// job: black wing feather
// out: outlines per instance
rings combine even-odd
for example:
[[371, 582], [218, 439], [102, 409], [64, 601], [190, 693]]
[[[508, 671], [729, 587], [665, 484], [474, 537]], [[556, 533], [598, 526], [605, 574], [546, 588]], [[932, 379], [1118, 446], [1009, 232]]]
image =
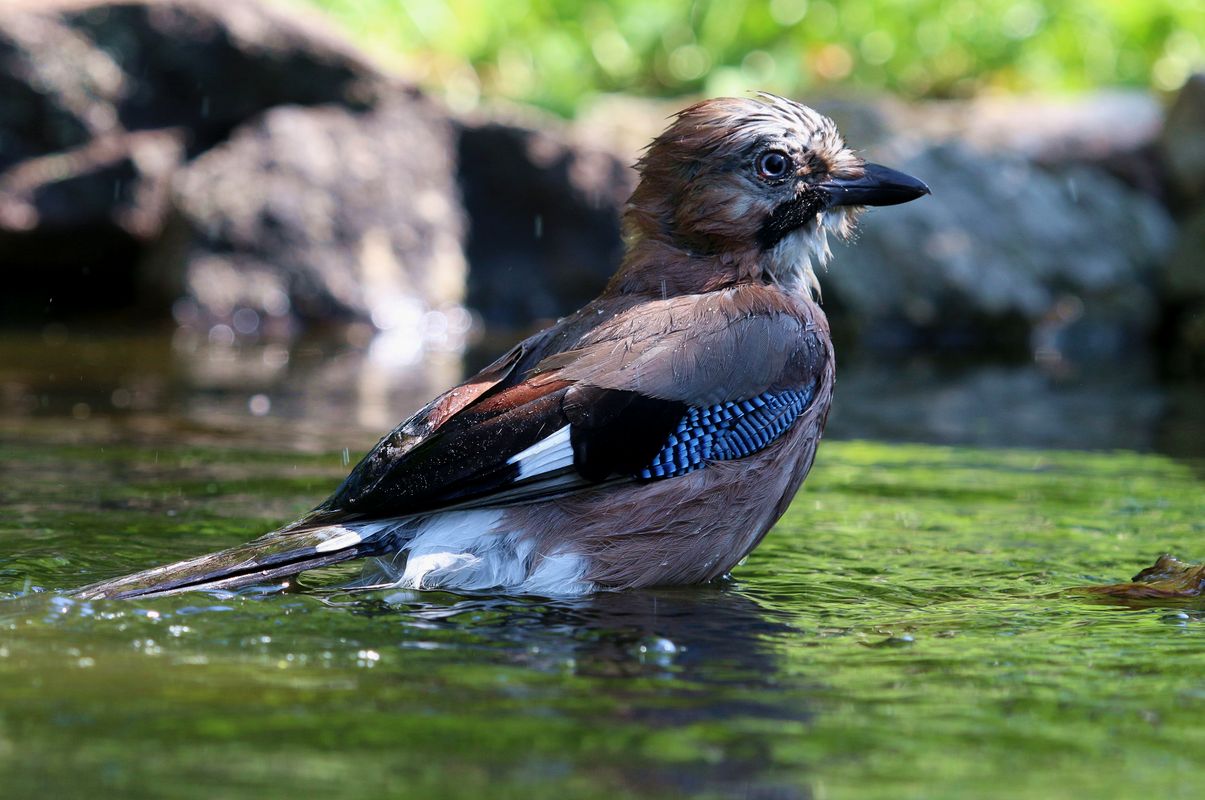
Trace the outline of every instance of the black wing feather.
[[[633, 392], [583, 387], [566, 382], [536, 383], [524, 383], [503, 390], [467, 408], [419, 442], [398, 453], [386, 439], [365, 457], [339, 488], [307, 520], [308, 525], [394, 517], [463, 505], [480, 506], [538, 497], [547, 489], [550, 496], [619, 476], [630, 478], [648, 462], [685, 411], [685, 404], [645, 397]], [[519, 467], [508, 460], [568, 424], [574, 452], [573, 483], [565, 482], [563, 473], [548, 473], [531, 479], [530, 486], [519, 480]]]
[[571, 424], [570, 436], [576, 469], [585, 480], [600, 481], [615, 475], [631, 476], [647, 466], [686, 411], [686, 403], [651, 398], [631, 391], [608, 390], [589, 386], [572, 388], [566, 395], [563, 408]]

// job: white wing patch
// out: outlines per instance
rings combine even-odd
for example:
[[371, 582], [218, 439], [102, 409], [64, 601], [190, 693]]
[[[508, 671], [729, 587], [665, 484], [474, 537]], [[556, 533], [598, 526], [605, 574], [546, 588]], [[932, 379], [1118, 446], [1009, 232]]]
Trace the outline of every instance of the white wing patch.
[[334, 551], [357, 545], [371, 532], [367, 530], [363, 533], [340, 526], [332, 526], [321, 531], [328, 536], [314, 547], [315, 551], [321, 553]]
[[316, 529], [313, 533], [323, 535], [323, 539], [313, 546], [316, 553], [331, 552], [355, 546], [362, 542], [371, 540], [382, 534], [386, 534], [405, 525], [405, 520], [387, 519], [377, 521], [352, 523], [345, 525], [334, 525]]
[[517, 464], [519, 468], [519, 480], [524, 480], [545, 473], [552, 472], [572, 466], [574, 457], [570, 436], [570, 426], [565, 426], [552, 434], [506, 460], [508, 464]]

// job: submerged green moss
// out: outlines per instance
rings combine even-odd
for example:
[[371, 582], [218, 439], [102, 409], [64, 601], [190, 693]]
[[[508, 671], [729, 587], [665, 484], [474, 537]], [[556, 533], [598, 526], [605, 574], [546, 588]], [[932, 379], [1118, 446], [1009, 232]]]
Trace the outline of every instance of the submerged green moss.
[[9, 599], [0, 603], [0, 782], [7, 796], [122, 797], [656, 797], [673, 795], [819, 797], [1190, 797], [1205, 760], [1205, 602], [1189, 599], [1134, 607], [1066, 594], [1072, 586], [1123, 581], [1167, 551], [1195, 561], [1205, 557], [1205, 494], [1198, 466], [1147, 455], [993, 451], [826, 441], [812, 475], [785, 519], [724, 586], [625, 594], [562, 602], [401, 592], [360, 595], [184, 596], [153, 601], [78, 603], [49, 592], [244, 540], [302, 512], [325, 496], [345, 474], [341, 457], [211, 446], [49, 444], [14, 435], [0, 447], [0, 589]]

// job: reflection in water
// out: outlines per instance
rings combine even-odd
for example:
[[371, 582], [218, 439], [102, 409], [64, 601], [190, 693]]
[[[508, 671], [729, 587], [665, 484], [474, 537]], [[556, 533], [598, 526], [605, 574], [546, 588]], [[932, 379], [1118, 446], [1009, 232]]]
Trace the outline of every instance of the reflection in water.
[[580, 599], [540, 602], [496, 597], [462, 598], [441, 594], [449, 603], [432, 603], [432, 593], [403, 590], [367, 596], [350, 595], [345, 601], [356, 614], [396, 614], [400, 611], [431, 623], [458, 626], [470, 619], [475, 629], [489, 630], [490, 639], [515, 646], [513, 657], [520, 662], [557, 671], [569, 667], [575, 674], [593, 676], [651, 675], [702, 683], [739, 683], [762, 686], [776, 670], [774, 650], [778, 638], [796, 633], [779, 612], [768, 611], [746, 596], [725, 586], [696, 588], [672, 588], [620, 593], [606, 593]]
[[183, 328], [157, 335], [140, 337], [73, 335], [58, 324], [39, 336], [12, 334], [0, 339], [0, 425], [20, 426], [23, 418], [73, 417], [94, 434], [99, 425], [118, 425], [129, 435], [160, 434], [170, 430], [186, 441], [203, 439], [206, 431], [222, 435], [237, 435], [249, 445], [261, 444], [310, 452], [348, 447], [355, 456], [436, 394], [459, 381], [462, 372], [459, 345], [463, 332], [437, 346], [398, 331], [377, 332], [350, 326], [335, 337], [301, 339], [287, 346], [279, 342], [232, 342]]
[[[733, 728], [808, 724], [815, 714], [810, 698], [817, 687], [797, 676], [787, 676], [784, 653], [805, 634], [786, 622], [786, 615], [763, 607], [730, 585], [601, 594], [583, 599], [548, 601], [483, 597], [466, 598], [429, 592], [401, 591], [340, 596], [327, 601], [360, 616], [399, 619], [429, 632], [420, 647], [447, 645], [441, 634], [461, 642], [468, 636], [509, 664], [542, 672], [606, 681], [610, 712], [597, 725], [635, 725], [648, 732], [715, 725]], [[779, 798], [810, 797], [797, 770], [787, 779], [771, 770], [773, 737], [749, 736], [725, 744], [726, 756], [712, 763], [693, 763], [687, 768], [653, 761], [631, 764], [611, 777], [637, 793], [691, 794], [705, 789]], [[641, 678], [653, 679], [660, 684], [652, 692]]]
[[[460, 349], [468, 334], [468, 315], [433, 312], [419, 325], [380, 331], [357, 325], [287, 344], [201, 332], [186, 327], [138, 337], [76, 333], [56, 323], [39, 334], [6, 334], [0, 342], [0, 425], [32, 416], [66, 416], [82, 421], [97, 417], [138, 428], [176, 426], [193, 436], [209, 428], [246, 436], [248, 442], [281, 443], [311, 451], [347, 447], [354, 457], [434, 396], [502, 351], [511, 342], [495, 340], [463, 362]], [[1060, 364], [1056, 370], [1035, 364], [950, 363], [921, 360], [872, 360], [843, 356], [838, 392], [828, 431], [830, 438], [862, 438], [994, 446], [1154, 450], [1199, 457], [1205, 444], [1205, 408], [1195, 401], [1200, 387], [1161, 386], [1151, 370], [1135, 364], [1103, 370]]]
[[[206, 430], [234, 432], [279, 447], [311, 450], [348, 448], [354, 457], [433, 397], [502, 351], [510, 342], [494, 340], [463, 362], [461, 352], [469, 319], [441, 313], [440, 319], [422, 323], [425, 334], [410, 327], [382, 331], [353, 327], [291, 343], [217, 337], [187, 328], [136, 337], [83, 335], [56, 324], [37, 334], [6, 334], [0, 342], [0, 426], [36, 416], [61, 416], [84, 420], [98, 417], [137, 429], [174, 428], [192, 437]], [[1113, 365], [1109, 371], [1068, 365], [956, 363], [928, 360], [879, 360], [848, 353], [841, 358], [840, 383], [828, 432], [835, 439], [879, 439], [968, 445], [1106, 449], [1125, 448], [1199, 457], [1205, 444], [1205, 407], [1198, 403], [1199, 386], [1163, 386], [1149, 364]]]
[[[693, 795], [792, 798], [812, 796], [805, 763], [782, 764], [775, 752], [778, 731], [805, 732], [816, 717], [811, 698], [817, 689], [787, 670], [786, 651], [802, 633], [731, 586], [632, 592], [562, 602], [401, 591], [331, 594], [320, 601], [312, 594], [202, 593], [147, 602], [82, 601], [43, 592], [0, 603], [0, 626], [28, 631], [0, 653], [0, 677], [12, 666], [37, 667], [59, 685], [63, 673], [111, 683], [114, 670], [133, 674], [143, 686], [131, 707], [154, 706], [160, 693], [185, 694], [174, 702], [180, 737], [195, 738], [191, 715], [212, 713], [214, 692], [232, 694], [268, 720], [286, 710], [289, 728], [315, 735], [332, 724], [346, 737], [361, 737], [388, 719], [412, 736], [433, 725], [430, 735], [471, 736], [484, 725], [506, 730], [528, 717], [537, 725], [572, 731], [572, 736], [539, 757], [522, 741], [501, 740], [505, 751], [483, 752], [468, 742], [435, 757], [447, 763], [485, 758], [510, 761], [502, 783], [530, 780], [523, 772], [535, 768], [543, 780], [581, 772], [598, 787], [648, 797]], [[199, 686], [187, 676], [200, 668], [208, 680]], [[101, 713], [128, 713], [106, 703]], [[0, 697], [20, 695], [11, 685]], [[240, 716], [254, 730], [257, 718]], [[39, 638], [50, 644], [37, 653]]]
[[242, 405], [247, 394], [265, 396], [274, 417], [300, 421], [307, 428], [335, 422], [382, 435], [436, 394], [461, 380], [461, 363], [457, 349], [423, 349], [422, 342], [399, 332], [387, 331], [377, 334], [363, 344], [323, 340], [299, 343], [289, 351], [278, 344], [231, 346], [216, 345], [177, 335], [173, 343], [173, 369], [188, 400], [187, 415], [200, 423], [223, 424], [246, 415]]

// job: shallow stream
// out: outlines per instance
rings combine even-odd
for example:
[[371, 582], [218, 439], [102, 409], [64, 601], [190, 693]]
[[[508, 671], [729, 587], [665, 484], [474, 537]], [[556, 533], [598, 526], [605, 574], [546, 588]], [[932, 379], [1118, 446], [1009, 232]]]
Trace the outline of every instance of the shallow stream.
[[958, 447], [838, 439], [824, 441], [814, 471], [787, 516], [729, 581], [712, 587], [605, 595], [573, 602], [392, 591], [353, 595], [307, 590], [81, 604], [55, 591], [243, 541], [305, 511], [328, 494], [377, 435], [458, 373], [455, 359], [399, 389], [339, 349], [262, 353], [250, 368], [233, 355], [192, 359], [182, 379], [178, 343], [155, 339], [96, 344], [52, 342], [24, 349], [9, 339], [0, 387], [0, 786], [3, 797], [246, 798], [281, 797], [651, 797], [858, 798], [1198, 796], [1205, 755], [1205, 599], [1127, 603], [1075, 596], [1072, 587], [1125, 580], [1166, 551], [1197, 562], [1205, 556], [1205, 483], [1199, 459], [1150, 453]]

